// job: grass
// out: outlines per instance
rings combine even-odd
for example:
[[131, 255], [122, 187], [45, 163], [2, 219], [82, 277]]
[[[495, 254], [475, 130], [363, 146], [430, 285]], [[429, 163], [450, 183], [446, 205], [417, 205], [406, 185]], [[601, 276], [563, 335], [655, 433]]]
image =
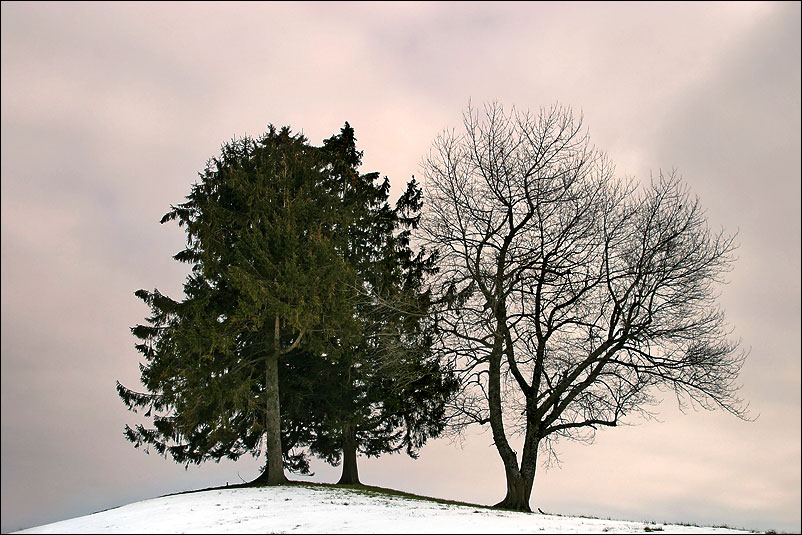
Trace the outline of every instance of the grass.
[[[420, 495], [394, 489], [368, 485], [344, 485], [340, 484], [296, 481], [289, 480], [285, 485], [303, 487], [318, 490], [323, 488], [338, 489], [348, 489], [367, 496], [399, 497], [414, 500], [432, 502], [445, 505], [467, 506], [481, 509], [499, 511], [489, 506], [453, 500], [443, 499]], [[162, 497], [167, 496], [187, 494], [215, 490], [221, 490], [241, 488], [254, 488], [267, 487], [267, 485], [255, 485], [251, 483], [241, 483], [239, 484], [211, 487], [200, 489], [177, 492], [163, 495]]]
[[465, 502], [443, 499], [420, 495], [388, 488], [366, 485], [343, 485], [323, 483], [303, 482], [292, 483], [301, 486], [305, 486], [309, 488], [322, 487], [335, 489], [340, 488], [349, 489], [366, 496], [400, 497], [413, 500], [433, 502], [439, 504], [465, 506], [479, 508], [489, 510], [497, 510], [489, 506], [481, 505]]

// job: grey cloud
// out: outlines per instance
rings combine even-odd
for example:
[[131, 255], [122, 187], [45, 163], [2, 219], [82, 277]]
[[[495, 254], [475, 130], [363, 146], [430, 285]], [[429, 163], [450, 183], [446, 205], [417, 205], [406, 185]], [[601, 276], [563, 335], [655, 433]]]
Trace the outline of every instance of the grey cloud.
[[[3, 531], [72, 516], [159, 494], [253, 478], [261, 462], [252, 459], [188, 469], [135, 450], [121, 437], [122, 425], [138, 420], [116, 399], [114, 380], [137, 386], [137, 354], [128, 330], [148, 312], [131, 292], [154, 286], [178, 296], [186, 269], [169, 258], [183, 245], [182, 231], [156, 222], [172, 203], [181, 202], [205, 161], [231, 136], [263, 132], [268, 122], [292, 125], [318, 143], [350, 120], [365, 154], [365, 168], [389, 175], [396, 191], [418, 169], [417, 164], [440, 129], [459, 125], [461, 111], [470, 98], [534, 108], [557, 100], [583, 110], [594, 142], [608, 151], [623, 173], [645, 178], [649, 170], [677, 165], [709, 211], [711, 224], [741, 230], [741, 255], [721, 300], [751, 356], [743, 372], [744, 392], [762, 418], [750, 425], [719, 413], [679, 414], [669, 399], [658, 408], [662, 420], [602, 433], [594, 446], [561, 444], [563, 466], [538, 473], [533, 503], [558, 512], [739, 524], [758, 529], [799, 529], [799, 271], [800, 267], [799, 148], [799, 4], [791, 4], [407, 4], [397, 5], [313, 4], [42, 4], [2, 3], [2, 469]], [[503, 492], [503, 475], [489, 435], [471, 430], [461, 451], [445, 439], [428, 444], [417, 462], [397, 456], [360, 460], [367, 482], [433, 495], [489, 503]], [[333, 481], [338, 470], [316, 463], [317, 481]], [[775, 507], [756, 495], [772, 496]]]

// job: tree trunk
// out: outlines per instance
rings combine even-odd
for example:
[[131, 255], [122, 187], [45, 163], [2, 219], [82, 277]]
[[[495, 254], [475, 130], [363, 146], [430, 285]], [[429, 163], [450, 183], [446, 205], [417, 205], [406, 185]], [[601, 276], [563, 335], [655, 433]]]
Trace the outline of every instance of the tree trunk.
[[[537, 435], [537, 424], [533, 425], [532, 422], [528, 422], [527, 427], [519, 474], [519, 478], [523, 483], [523, 493], [521, 497], [510, 501], [517, 504], [522, 502], [524, 504], [522, 508], [516, 507], [516, 510], [521, 510], [531, 512], [529, 505], [532, 490], [537, 466], [537, 457], [539, 442]], [[508, 497], [510, 497], [509, 484], [509, 476], [508, 479]]]
[[517, 511], [531, 512], [529, 504], [529, 499], [532, 487], [532, 483], [527, 484], [523, 475], [517, 470], [512, 471], [508, 470], [506, 471], [507, 488], [507, 492], [504, 500], [494, 505], [495, 508], [507, 509]]
[[357, 444], [354, 430], [350, 424], [345, 424], [343, 428], [343, 459], [342, 474], [340, 479], [337, 484], [356, 485], [361, 485], [358, 475], [357, 456]]
[[275, 351], [266, 357], [266, 369], [265, 384], [266, 408], [265, 422], [266, 428], [267, 472], [266, 485], [279, 485], [287, 482], [283, 469], [283, 459], [281, 439], [279, 393], [278, 374], [278, 366], [279, 352]]
[[500, 336], [496, 336], [494, 347], [489, 357], [488, 378], [488, 389], [489, 419], [495, 445], [504, 465], [507, 483], [507, 493], [504, 499], [493, 507], [513, 510], [530, 512], [528, 501], [531, 490], [531, 484], [527, 487], [525, 480], [518, 466], [517, 455], [509, 444], [504, 431], [501, 403], [501, 374], [500, 367], [502, 354], [501, 350], [502, 342]]

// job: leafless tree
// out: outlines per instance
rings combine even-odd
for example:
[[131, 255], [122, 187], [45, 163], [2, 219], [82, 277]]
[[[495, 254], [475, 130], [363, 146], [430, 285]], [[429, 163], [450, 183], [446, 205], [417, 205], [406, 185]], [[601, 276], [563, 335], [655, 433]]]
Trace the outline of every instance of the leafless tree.
[[[497, 507], [528, 511], [539, 451], [549, 451], [559, 436], [591, 441], [598, 426], [617, 426], [624, 417], [642, 413], [656, 401], [655, 390], [674, 390], [680, 403], [721, 408], [745, 418], [745, 408], [737, 396], [736, 380], [745, 356], [729, 338], [724, 318], [716, 304], [716, 285], [733, 262], [734, 237], [709, 230], [704, 212], [674, 171], [640, 187], [631, 180], [618, 180], [607, 157], [591, 147], [581, 122], [570, 110], [557, 105], [533, 115], [490, 104], [481, 115], [470, 106], [464, 115], [465, 134], [443, 133], [424, 162], [426, 210], [422, 223], [423, 239], [440, 252], [440, 270], [434, 282], [444, 306], [440, 313], [444, 354], [460, 372], [464, 388], [454, 410], [463, 423], [488, 424], [506, 472], [507, 494]], [[521, 459], [510, 443], [514, 434], [524, 439]]]

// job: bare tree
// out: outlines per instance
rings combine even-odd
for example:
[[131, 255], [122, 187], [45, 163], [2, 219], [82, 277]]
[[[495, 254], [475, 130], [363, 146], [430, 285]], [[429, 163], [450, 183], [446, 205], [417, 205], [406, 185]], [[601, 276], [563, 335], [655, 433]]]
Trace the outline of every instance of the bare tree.
[[[598, 426], [617, 426], [625, 416], [646, 413], [646, 408], [656, 402], [655, 390], [674, 390], [680, 403], [722, 408], [739, 417], [746, 417], [735, 382], [745, 357], [731, 340], [716, 302], [715, 286], [733, 262], [734, 238], [708, 229], [704, 212], [675, 173], [661, 175], [648, 186], [638, 187], [633, 181], [617, 180], [608, 158], [588, 145], [588, 136], [570, 110], [556, 105], [533, 116], [493, 104], [485, 106], [483, 118], [470, 106], [464, 115], [465, 134], [443, 133], [424, 162], [427, 209], [422, 222], [423, 238], [441, 254], [436, 284], [444, 307], [440, 314], [444, 354], [461, 373], [463, 389], [454, 410], [462, 423], [488, 424], [506, 471], [507, 493], [497, 507], [528, 511], [539, 451], [552, 451], [553, 441], [560, 437], [591, 441]], [[514, 434], [524, 439], [520, 460], [509, 441]]]

